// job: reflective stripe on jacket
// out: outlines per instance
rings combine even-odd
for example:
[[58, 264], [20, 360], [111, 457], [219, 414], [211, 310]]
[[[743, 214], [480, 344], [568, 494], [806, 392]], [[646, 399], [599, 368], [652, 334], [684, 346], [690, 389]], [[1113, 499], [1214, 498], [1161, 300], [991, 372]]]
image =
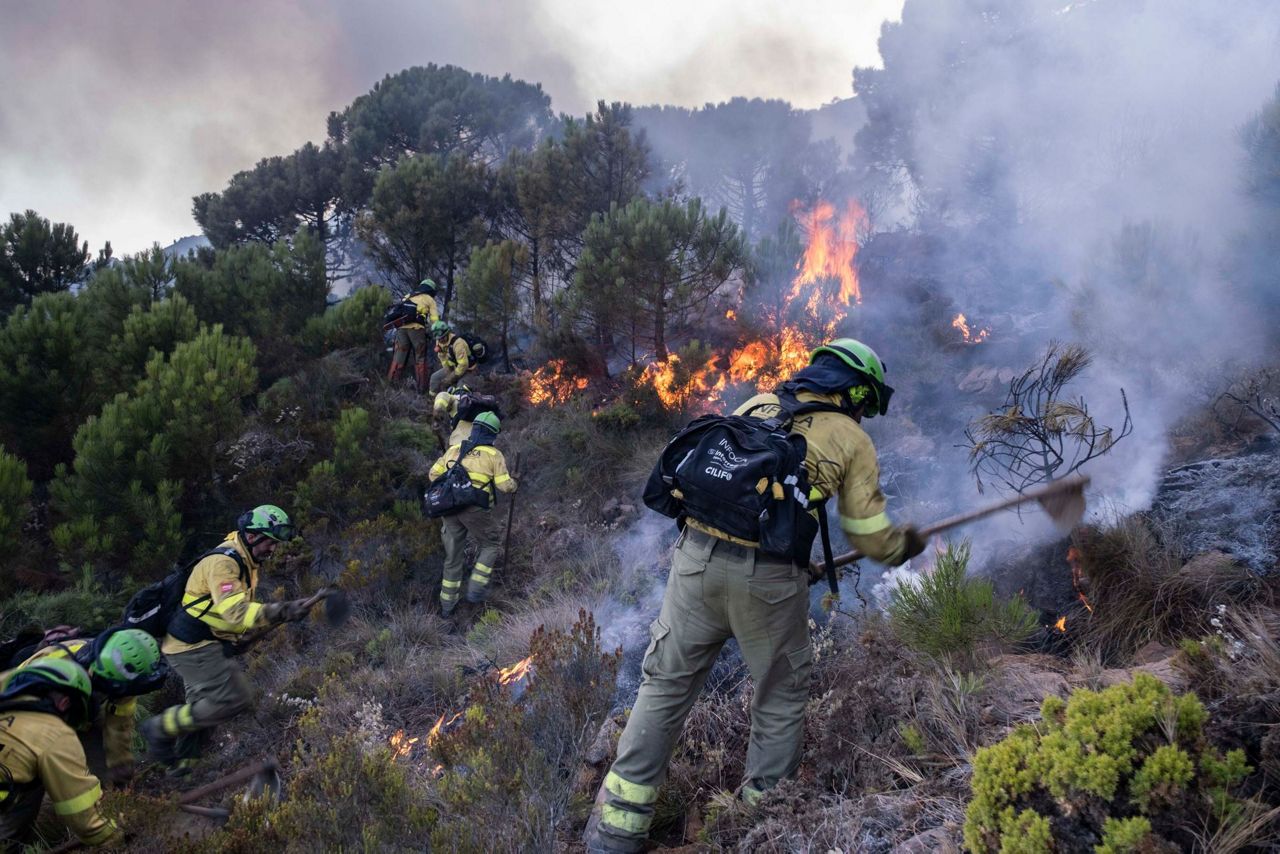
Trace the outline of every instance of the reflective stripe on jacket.
[[417, 306], [417, 321], [411, 321], [404, 324], [400, 328], [424, 328], [440, 319], [437, 303], [433, 297], [424, 293], [409, 296], [405, 300]]
[[56, 715], [37, 711], [0, 711], [0, 762], [17, 785], [39, 783], [49, 795], [55, 813], [83, 843], [100, 846], [116, 834], [116, 825], [102, 815], [97, 806], [102, 794], [98, 779], [88, 771], [84, 750], [72, 728]]
[[201, 560], [192, 570], [181, 602], [188, 615], [207, 625], [214, 639], [195, 642], [183, 641], [168, 634], [161, 647], [164, 654], [180, 653], [205, 646], [216, 641], [236, 641], [246, 632], [261, 625], [261, 605], [253, 601], [258, 581], [258, 567], [238, 533], [232, 532], [220, 546], [235, 548], [248, 568], [249, 582], [242, 581], [240, 567], [233, 558], [222, 554], [212, 554]]
[[[493, 495], [495, 489], [504, 493], [513, 493], [517, 487], [517, 482], [508, 472], [505, 459], [501, 451], [490, 445], [479, 445], [472, 449], [461, 463], [475, 486], [484, 489]], [[457, 461], [463, 443], [456, 443], [451, 446], [442, 457], [433, 464], [429, 474], [433, 480], [444, 474], [450, 463]]]

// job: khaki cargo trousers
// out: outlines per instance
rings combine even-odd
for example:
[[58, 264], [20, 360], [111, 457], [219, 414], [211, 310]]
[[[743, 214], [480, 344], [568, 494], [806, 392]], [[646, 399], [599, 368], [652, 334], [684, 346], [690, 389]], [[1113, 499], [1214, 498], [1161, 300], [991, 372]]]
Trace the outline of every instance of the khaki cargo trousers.
[[592, 850], [641, 851], [651, 823], [658, 792], [684, 721], [725, 641], [736, 638], [754, 684], [751, 731], [742, 794], [749, 800], [794, 773], [801, 759], [804, 712], [813, 660], [808, 631], [807, 572], [789, 563], [687, 528], [678, 542], [659, 618], [651, 626], [651, 641], [642, 665], [643, 682], [618, 747], [618, 756], [604, 782], [607, 793]]
[[164, 656], [184, 682], [186, 704], [167, 708], [159, 715], [165, 736], [178, 737], [177, 755], [185, 762], [200, 756], [215, 727], [232, 719], [253, 706], [254, 691], [240, 664], [225, 655], [222, 644], [216, 642], [188, 651]]
[[465, 569], [466, 545], [469, 538], [473, 538], [477, 546], [477, 557], [467, 585], [467, 601], [482, 602], [487, 598], [488, 587], [499, 552], [500, 525], [496, 522], [492, 510], [471, 507], [455, 515], [444, 517], [442, 521], [442, 537], [445, 554], [440, 598], [442, 610], [447, 614], [455, 607], [460, 596]]

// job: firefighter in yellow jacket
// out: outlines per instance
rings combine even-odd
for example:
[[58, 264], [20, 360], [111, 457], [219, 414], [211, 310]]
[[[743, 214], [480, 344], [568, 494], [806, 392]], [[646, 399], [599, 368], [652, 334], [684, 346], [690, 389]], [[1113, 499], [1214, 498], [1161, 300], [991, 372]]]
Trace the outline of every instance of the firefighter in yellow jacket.
[[172, 766], [175, 773], [186, 773], [201, 754], [213, 729], [251, 707], [254, 694], [245, 674], [233, 658], [241, 652], [237, 645], [249, 634], [278, 623], [301, 619], [307, 615], [306, 599], [262, 605], [254, 600], [259, 581], [259, 564], [270, 557], [280, 543], [293, 538], [295, 530], [286, 513], [275, 505], [262, 505], [241, 515], [235, 532], [191, 569], [181, 604], [171, 620], [161, 650], [185, 684], [185, 704], [170, 707], [143, 722], [141, 730], [148, 743], [151, 759]]
[[433, 394], [458, 382], [470, 371], [474, 368], [470, 347], [464, 338], [455, 334], [446, 322], [440, 321], [433, 324], [431, 329], [435, 344], [435, 352], [440, 364], [439, 369], [432, 374], [430, 380], [430, 390]]
[[[70, 660], [82, 666], [90, 676], [95, 714], [89, 725], [79, 736], [96, 774], [108, 783], [122, 783], [131, 778], [134, 768], [133, 742], [138, 697], [161, 689], [170, 671], [162, 661], [159, 646], [151, 635], [138, 629], [112, 628], [95, 637], [61, 640], [40, 648], [18, 667], [24, 667], [42, 660]], [[101, 741], [102, 771], [97, 765], [99, 754], [97, 739]]]
[[91, 687], [89, 673], [69, 658], [44, 658], [14, 669], [0, 689], [0, 768], [5, 782], [0, 789], [0, 847], [8, 851], [30, 841], [45, 793], [51, 799], [53, 810], [83, 844], [94, 846], [119, 843], [123, 839], [114, 822], [104, 817], [98, 807], [102, 793], [100, 783], [88, 770], [85, 755], [74, 729], [87, 725], [91, 714]]
[[[677, 544], [659, 618], [651, 625], [651, 641], [642, 665], [642, 684], [602, 789], [603, 802], [588, 840], [588, 850], [630, 852], [643, 850], [671, 753], [685, 721], [724, 642], [735, 637], [754, 683], [750, 738], [740, 796], [753, 804], [765, 791], [795, 773], [801, 758], [803, 719], [813, 658], [808, 631], [808, 567], [797, 565], [791, 555], [766, 554], [757, 544], [732, 537], [713, 525], [688, 517]], [[860, 425], [862, 418], [886, 413], [892, 389], [885, 384], [883, 364], [871, 349], [855, 339], [839, 339], [815, 350], [807, 367], [795, 375], [787, 386], [801, 403], [827, 403], [834, 411], [817, 411], [795, 417], [789, 428], [806, 439], [805, 467], [811, 486], [811, 499], [836, 498], [842, 528], [853, 545], [871, 559], [897, 566], [924, 550], [925, 543], [913, 528], [894, 526], [888, 518], [874, 447]], [[767, 419], [780, 413], [779, 397], [764, 393], [749, 400], [734, 413]]]
[[[499, 550], [499, 532], [491, 511], [497, 492], [512, 493], [517, 490], [517, 482], [507, 469], [504, 455], [492, 444], [500, 429], [500, 420], [493, 412], [484, 412], [475, 417], [470, 438], [466, 443], [453, 444], [431, 468], [430, 477], [434, 480], [444, 475], [450, 465], [460, 463], [467, 473], [473, 485], [488, 495], [488, 507], [469, 507], [462, 512], [442, 518], [442, 536], [445, 552], [442, 586], [440, 597], [442, 614], [449, 616], [458, 603], [464, 573], [466, 544], [469, 537], [474, 538], [478, 549], [476, 561], [468, 582], [466, 597], [468, 602], [476, 603], [485, 601]], [[465, 455], [461, 454], [464, 444], [469, 448]]]
[[417, 320], [406, 323], [395, 330], [392, 360], [387, 377], [392, 382], [398, 379], [406, 364], [410, 349], [414, 354], [414, 366], [417, 391], [421, 393], [426, 390], [428, 382], [428, 348], [427, 329], [441, 319], [435, 298], [436, 286], [430, 278], [422, 280], [417, 289], [405, 299], [417, 307]]

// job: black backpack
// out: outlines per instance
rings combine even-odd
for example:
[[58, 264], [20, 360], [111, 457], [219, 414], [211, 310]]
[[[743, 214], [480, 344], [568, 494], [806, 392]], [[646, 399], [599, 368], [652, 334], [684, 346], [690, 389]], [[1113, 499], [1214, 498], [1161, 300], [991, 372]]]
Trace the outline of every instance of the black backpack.
[[486, 363], [490, 357], [490, 349], [487, 343], [477, 335], [470, 333], [460, 333], [458, 337], [462, 338], [468, 345], [473, 363], [478, 365]]
[[800, 402], [785, 386], [778, 393], [781, 412], [769, 420], [743, 415], [705, 415], [693, 421], [667, 443], [646, 484], [643, 499], [647, 507], [676, 520], [687, 516], [737, 538], [758, 543], [763, 552], [807, 566], [811, 547], [819, 529], [819, 520], [810, 514], [809, 479], [804, 463], [808, 445], [803, 436], [788, 432], [795, 417], [817, 411], [843, 412], [832, 403]]
[[406, 299], [389, 307], [384, 314], [383, 321], [383, 331], [393, 330], [411, 322], [421, 322], [417, 305]]
[[474, 421], [476, 416], [486, 412], [493, 412], [501, 421], [504, 417], [499, 401], [495, 396], [482, 394], [474, 392], [467, 392], [459, 396], [456, 415], [457, 421]]
[[430, 482], [424, 494], [424, 512], [430, 518], [439, 518], [455, 515], [470, 507], [489, 508], [491, 503], [490, 496], [487, 490], [475, 486], [462, 463], [463, 459], [479, 444], [469, 439], [461, 446], [457, 460], [448, 464], [444, 474]]
[[[125, 607], [120, 627], [140, 629], [161, 640], [168, 632], [170, 621], [181, 609], [182, 599], [191, 572], [200, 561], [212, 555], [219, 554], [234, 558], [240, 571], [240, 580], [247, 584], [250, 578], [248, 569], [239, 553], [234, 547], [219, 547], [204, 553], [185, 565], [174, 569], [163, 579], [139, 590], [131, 598]], [[207, 596], [193, 604], [212, 598]]]

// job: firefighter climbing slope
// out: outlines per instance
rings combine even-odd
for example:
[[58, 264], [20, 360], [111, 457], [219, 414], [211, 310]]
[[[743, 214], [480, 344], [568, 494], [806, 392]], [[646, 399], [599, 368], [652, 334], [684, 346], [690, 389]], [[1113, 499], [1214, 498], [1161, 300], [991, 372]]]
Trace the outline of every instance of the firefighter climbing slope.
[[470, 436], [474, 419], [481, 413], [491, 412], [502, 420], [503, 414], [497, 399], [492, 396], [477, 393], [465, 385], [460, 384], [438, 393], [433, 400], [433, 421], [437, 432], [449, 437], [445, 447], [463, 442]]
[[102, 792], [99, 780], [88, 771], [84, 751], [74, 729], [87, 725], [90, 718], [92, 689], [88, 672], [68, 658], [45, 657], [17, 668], [0, 687], [0, 768], [7, 784], [0, 792], [0, 847], [7, 851], [31, 841], [43, 798], [47, 792], [54, 812], [84, 844], [96, 846], [123, 841], [114, 823], [103, 816], [98, 807]]
[[427, 328], [441, 319], [435, 299], [436, 288], [432, 279], [423, 279], [416, 290], [388, 312], [388, 318], [399, 309], [408, 309], [395, 327], [392, 360], [388, 375], [390, 381], [397, 381], [407, 362], [409, 353], [413, 350], [416, 387], [419, 393], [426, 391], [428, 382], [428, 351]]
[[460, 598], [468, 539], [474, 539], [478, 550], [476, 560], [468, 581], [466, 596], [468, 602], [478, 603], [486, 600], [499, 549], [499, 533], [492, 510], [497, 492], [514, 493], [518, 482], [508, 471], [504, 454], [492, 444], [500, 431], [500, 420], [493, 412], [484, 412], [475, 417], [470, 437], [465, 442], [452, 445], [430, 470], [432, 481], [426, 497], [428, 515], [442, 518], [442, 533], [445, 555], [440, 601], [442, 613], [447, 616], [452, 613]]
[[112, 628], [95, 637], [66, 639], [44, 646], [22, 663], [19, 668], [45, 660], [70, 660], [84, 668], [91, 680], [93, 717], [80, 735], [87, 756], [95, 759], [101, 754], [105, 771], [101, 772], [95, 767], [95, 774], [109, 783], [123, 783], [132, 777], [135, 763], [133, 748], [138, 697], [160, 690], [170, 671], [163, 664], [158, 643], [152, 636], [138, 629]]
[[[658, 619], [651, 624], [651, 641], [642, 665], [643, 681], [602, 790], [603, 803], [588, 841], [592, 851], [643, 851], [667, 764], [686, 717], [725, 641], [736, 638], [754, 683], [751, 732], [741, 796], [750, 802], [795, 772], [801, 759], [801, 740], [812, 658], [807, 625], [809, 554], [826, 498], [836, 497], [842, 528], [857, 549], [887, 565], [898, 565], [924, 550], [925, 542], [909, 527], [894, 527], [886, 515], [875, 450], [859, 421], [886, 412], [892, 390], [885, 382], [884, 365], [869, 347], [852, 339], [839, 339], [815, 350], [808, 365], [775, 391], [749, 399], [732, 417], [696, 421], [670, 441], [645, 491], [646, 504], [684, 521]], [[737, 507], [769, 507], [769, 514], [742, 513]], [[775, 479], [761, 473], [781, 471], [788, 476]]]
[[280, 543], [292, 539], [296, 530], [283, 510], [273, 505], [262, 505], [240, 516], [236, 531], [229, 534], [224, 542], [193, 565], [186, 583], [180, 606], [169, 621], [161, 652], [185, 683], [185, 704], [173, 706], [143, 722], [142, 731], [147, 740], [152, 758], [171, 767], [179, 774], [189, 769], [199, 757], [214, 727], [230, 720], [253, 705], [253, 689], [234, 657], [244, 651], [245, 635], [280, 623], [303, 619], [308, 611], [308, 599], [265, 604], [254, 602], [261, 562], [270, 557]]
[[430, 380], [430, 392], [435, 393], [459, 382], [470, 371], [475, 367], [472, 350], [466, 339], [454, 333], [449, 324], [443, 321], [438, 321], [432, 325], [431, 330], [435, 343], [435, 351], [440, 364], [439, 369], [432, 374]]

